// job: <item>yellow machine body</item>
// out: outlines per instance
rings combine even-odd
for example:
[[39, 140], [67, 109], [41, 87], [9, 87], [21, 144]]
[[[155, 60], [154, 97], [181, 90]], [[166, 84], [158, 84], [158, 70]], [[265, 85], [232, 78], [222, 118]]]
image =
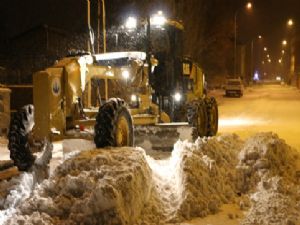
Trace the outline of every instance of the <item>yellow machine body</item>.
[[203, 72], [201, 68], [195, 63], [190, 63], [192, 62], [186, 63], [184, 61], [183, 66], [183, 76], [186, 76], [190, 81], [191, 88], [189, 90], [186, 94], [187, 100], [187, 102], [190, 102], [194, 100], [198, 100], [203, 98], [204, 96], [204, 87], [205, 77]]
[[7, 88], [3, 87], [0, 86], [0, 135], [4, 135], [7, 134], [9, 128], [10, 120], [10, 98], [11, 90]]
[[[124, 99], [129, 104], [129, 108], [133, 121], [133, 125], [153, 125], [159, 122], [159, 116], [165, 122], [170, 122], [169, 116], [162, 112], [160, 114], [158, 106], [152, 103], [151, 96], [152, 91], [148, 82], [149, 78], [147, 73], [148, 69], [140, 59], [132, 60], [129, 65], [112, 67], [112, 66], [97, 65], [97, 56], [85, 55], [86, 56], [64, 58], [56, 63], [53, 67], [48, 68], [44, 71], [39, 71], [33, 75], [33, 98], [35, 109], [35, 121], [34, 134], [37, 139], [40, 139], [51, 136], [60, 138], [66, 135], [67, 130], [81, 126], [88, 127], [92, 127], [95, 123], [95, 117], [98, 111], [101, 101], [107, 101], [109, 98], [116, 97]], [[125, 70], [130, 74], [130, 78], [123, 79], [122, 75]]]

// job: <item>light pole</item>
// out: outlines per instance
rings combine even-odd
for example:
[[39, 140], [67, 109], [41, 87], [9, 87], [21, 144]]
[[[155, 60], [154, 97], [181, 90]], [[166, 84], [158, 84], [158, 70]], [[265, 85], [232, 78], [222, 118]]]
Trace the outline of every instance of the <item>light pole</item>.
[[289, 80], [290, 84], [291, 82], [294, 78], [295, 73], [295, 57], [294, 50], [295, 52], [294, 46], [295, 42], [294, 37], [295, 39], [294, 28], [294, 22], [292, 18], [288, 19], [287, 24], [288, 31], [289, 49], [288, 53], [289, 55]]
[[90, 0], [87, 0], [87, 22], [89, 35], [87, 43], [87, 49], [89, 53], [91, 51], [91, 47], [93, 46], [91, 46], [92, 42], [91, 44], [92, 40], [91, 33], [90, 16]]
[[[238, 8], [235, 12], [234, 17], [234, 74], [235, 78], [237, 76], [236, 71], [237, 62], [236, 61], [237, 45], [237, 18], [239, 10]], [[253, 9], [252, 8], [252, 3], [250, 2], [249, 1], [246, 5], [246, 9], [249, 10]]]
[[282, 52], [282, 57], [284, 60], [283, 68], [285, 76], [285, 77], [287, 84], [290, 84], [289, 66], [290, 56], [289, 51], [286, 50], [288, 49], [286, 49], [289, 44], [290, 46], [290, 42], [288, 42], [285, 38], [283, 41], [282, 39], [281, 46], [282, 44], [282, 49], [281, 54]]
[[98, 3], [97, 18], [97, 24], [98, 22], [97, 31], [97, 52], [100, 53], [100, 23], [101, 5], [101, 1], [102, 3], [102, 24], [103, 42], [103, 51], [105, 54], [106, 50], [106, 19], [105, 4], [105, 0], [98, 0], [97, 5]]
[[[251, 47], [250, 62], [250, 80], [253, 76], [254, 74], [254, 47], [256, 39], [258, 42], [261, 41], [262, 41], [262, 37], [263, 36], [259, 35], [257, 37], [252, 39], [251, 42]], [[257, 54], [260, 59], [260, 51], [258, 51], [258, 54]], [[265, 46], [264, 50], [267, 51], [267, 49]], [[257, 52], [257, 46], [255, 49], [256, 49], [256, 54]], [[259, 43], [257, 43], [257, 45], [258, 47]]]
[[103, 22], [102, 20], [103, 24], [103, 51], [105, 54], [106, 50], [106, 17], [105, 4], [105, 0], [102, 0], [102, 13], [103, 19], [102, 17]]

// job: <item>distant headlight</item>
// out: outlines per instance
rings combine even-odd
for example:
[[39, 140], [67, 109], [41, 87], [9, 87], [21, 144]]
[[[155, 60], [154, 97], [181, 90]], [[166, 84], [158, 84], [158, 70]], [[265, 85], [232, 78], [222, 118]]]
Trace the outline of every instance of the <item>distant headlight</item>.
[[178, 93], [175, 93], [174, 97], [175, 101], [179, 102], [181, 100], [182, 96], [181, 94], [177, 92]]
[[132, 102], [136, 102], [138, 99], [139, 98], [135, 95], [131, 95], [131, 100]]
[[130, 74], [128, 70], [123, 70], [122, 73], [122, 77], [127, 80], [129, 78]]

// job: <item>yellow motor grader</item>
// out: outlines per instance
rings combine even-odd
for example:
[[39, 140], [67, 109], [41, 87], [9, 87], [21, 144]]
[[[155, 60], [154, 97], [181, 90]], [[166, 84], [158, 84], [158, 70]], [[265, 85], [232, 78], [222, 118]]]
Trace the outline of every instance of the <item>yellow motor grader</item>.
[[12, 153], [24, 148], [29, 152], [27, 140], [28, 136], [33, 126], [33, 136], [35, 140], [46, 138], [52, 140], [66, 138], [93, 138], [97, 147], [114, 146], [124, 146], [141, 145], [147, 138], [155, 149], [160, 142], [174, 142], [180, 135], [179, 128], [193, 130], [196, 136], [207, 136], [216, 134], [218, 126], [218, 111], [215, 99], [204, 96], [204, 77], [200, 68], [189, 60], [182, 60], [182, 82], [186, 87], [178, 94], [174, 89], [173, 104], [173, 109], [181, 114], [181, 118], [177, 117], [175, 124], [173, 115], [168, 115], [161, 103], [156, 104], [153, 99], [155, 92], [149, 82], [149, 76], [156, 76], [155, 69], [159, 63], [153, 56], [148, 64], [145, 52], [115, 52], [95, 55], [80, 53], [73, 54], [60, 60], [51, 67], [33, 74], [33, 105], [24, 107], [13, 119], [10, 126], [9, 141], [9, 147]]
[[150, 76], [156, 76], [155, 69], [159, 63], [156, 59], [151, 58], [151, 69], [146, 62], [146, 54], [142, 52], [116, 52], [103, 54], [72, 56], [65, 58], [58, 62], [52, 67], [33, 75], [34, 88], [33, 93], [34, 97], [35, 119], [34, 136], [41, 139], [48, 136], [72, 137], [77, 136], [81, 137], [93, 135], [96, 147], [133, 145], [135, 135], [137, 144], [142, 139], [149, 138], [149, 129], [154, 135], [158, 131], [168, 130], [169, 136], [173, 136], [178, 127], [194, 127], [194, 135], [199, 136], [208, 136], [215, 135], [217, 131], [218, 117], [217, 105], [214, 99], [205, 97], [204, 92], [204, 77], [200, 68], [186, 58], [182, 63], [182, 82], [187, 86], [178, 93], [174, 90], [173, 102], [175, 111], [181, 111], [181, 118], [177, 117], [176, 122], [187, 122], [185, 123], [174, 123], [174, 112], [171, 117], [159, 104], [153, 103], [152, 99], [154, 91], [149, 82], [149, 72], [154, 71]]

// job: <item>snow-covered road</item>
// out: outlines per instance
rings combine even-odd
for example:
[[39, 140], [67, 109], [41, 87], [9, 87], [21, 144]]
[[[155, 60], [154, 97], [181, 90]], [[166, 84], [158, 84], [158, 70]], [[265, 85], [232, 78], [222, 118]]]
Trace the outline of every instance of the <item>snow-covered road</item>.
[[243, 97], [239, 98], [232, 98], [224, 97], [222, 91], [213, 91], [212, 94], [216, 96], [219, 104], [219, 134], [230, 132], [238, 134], [240, 137], [245, 138], [258, 132], [271, 131], [278, 134], [280, 138], [284, 139], [290, 145], [300, 151], [300, 91], [293, 87], [278, 85], [261, 85], [247, 88]]

